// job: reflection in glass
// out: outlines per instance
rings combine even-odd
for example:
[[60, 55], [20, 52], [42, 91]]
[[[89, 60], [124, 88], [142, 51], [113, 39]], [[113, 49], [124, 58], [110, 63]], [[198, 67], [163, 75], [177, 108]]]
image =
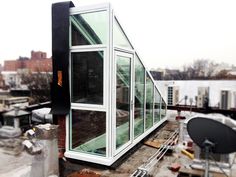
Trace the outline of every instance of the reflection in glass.
[[145, 71], [144, 67], [140, 61], [137, 55], [135, 57], [135, 94], [134, 113], [134, 137], [137, 137], [144, 132], [144, 105], [145, 87]]
[[162, 98], [161, 109], [161, 119], [165, 117], [166, 115], [166, 104]]
[[120, 46], [120, 47], [132, 49], [131, 45], [122, 29], [116, 19], [114, 21], [114, 26], [113, 30], [114, 36], [114, 45], [116, 46]]
[[106, 155], [106, 113], [104, 112], [95, 111], [79, 110], [72, 110], [72, 120], [71, 124], [72, 128], [71, 130], [72, 136], [71, 144], [72, 150], [84, 152], [92, 154], [96, 154], [104, 156]]
[[116, 148], [118, 148], [130, 140], [130, 100], [131, 70], [131, 59], [126, 57], [118, 56], [117, 55], [116, 62], [116, 67], [117, 71], [116, 76]]
[[76, 103], [95, 104], [103, 104], [103, 52], [99, 51], [94, 51], [92, 52], [88, 52], [72, 53], [71, 57], [72, 59], [71, 65], [72, 87], [72, 102]]
[[152, 127], [153, 123], [153, 91], [154, 85], [150, 77], [147, 72], [146, 77], [147, 75], [146, 80], [146, 124], [145, 128], [148, 129], [151, 127]]
[[161, 103], [161, 98], [160, 94], [156, 88], [155, 87], [155, 91], [154, 104], [154, 121], [156, 124], [159, 120], [160, 122], [160, 117]]
[[99, 12], [94, 12], [79, 14], [73, 15], [70, 17], [71, 23], [71, 36], [72, 46], [79, 45], [86, 45], [101, 44], [105, 44], [107, 43], [108, 25], [108, 18], [107, 11], [97, 11]]

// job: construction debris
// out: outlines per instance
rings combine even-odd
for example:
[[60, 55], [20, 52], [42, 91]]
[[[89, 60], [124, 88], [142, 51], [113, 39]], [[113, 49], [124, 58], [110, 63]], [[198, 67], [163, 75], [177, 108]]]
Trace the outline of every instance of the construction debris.
[[24, 145], [27, 152], [32, 155], [39, 154], [43, 151], [43, 146], [39, 143], [37, 141], [33, 140], [29, 141], [31, 140], [24, 140], [22, 144]]
[[[33, 130], [29, 130], [21, 137], [21, 129], [7, 126], [3, 126], [0, 130], [0, 151], [1, 161], [0, 166], [9, 166], [15, 170], [14, 174], [8, 170], [0, 169], [0, 177], [8, 177], [12, 176], [19, 177], [40, 177], [44, 176], [47, 177], [52, 176], [54, 177], [59, 175], [58, 163], [57, 130], [58, 125], [40, 125], [36, 127], [36, 134]], [[26, 160], [27, 164], [23, 162]], [[23, 158], [26, 157], [26, 159]]]
[[23, 150], [22, 141], [19, 139], [11, 138], [13, 139], [0, 139], [0, 151], [7, 154], [14, 155], [19, 155]]
[[173, 165], [172, 163], [170, 167], [168, 167], [171, 171], [175, 172], [179, 171], [179, 170], [181, 167], [182, 166], [178, 163], [173, 163]]
[[18, 138], [21, 134], [21, 130], [18, 128], [16, 128], [8, 126], [4, 126], [0, 128], [0, 151], [7, 154], [14, 155], [18, 155], [22, 152], [23, 148], [22, 144], [22, 140]]
[[194, 154], [191, 153], [184, 149], [183, 150], [182, 148], [181, 153], [185, 155], [191, 159], [193, 160], [194, 158]]
[[57, 128], [58, 130], [58, 125], [53, 125], [48, 123], [46, 124], [42, 124], [35, 126], [35, 132], [38, 139], [45, 140], [49, 140], [57, 138], [58, 134]]

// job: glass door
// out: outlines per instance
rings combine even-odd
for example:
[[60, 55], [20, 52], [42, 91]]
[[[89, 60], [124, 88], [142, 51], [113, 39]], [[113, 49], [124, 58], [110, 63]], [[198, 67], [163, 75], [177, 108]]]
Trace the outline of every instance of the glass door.
[[131, 127], [132, 121], [131, 121], [133, 106], [133, 79], [132, 74], [133, 66], [132, 68], [133, 62], [133, 55], [131, 54], [116, 51], [115, 53], [116, 69], [116, 134], [116, 146], [117, 154], [131, 143]]

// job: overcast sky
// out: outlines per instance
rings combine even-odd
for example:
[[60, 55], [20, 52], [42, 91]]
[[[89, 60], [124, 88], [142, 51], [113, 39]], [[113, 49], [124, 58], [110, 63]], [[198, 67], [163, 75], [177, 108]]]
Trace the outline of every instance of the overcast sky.
[[[175, 68], [192, 62], [197, 59], [209, 59], [218, 62], [224, 62], [236, 65], [236, 0], [137, 0], [73, 0], [75, 6], [104, 2], [111, 2], [117, 16], [126, 33], [139, 55], [149, 68], [155, 68], [162, 67]], [[31, 50], [48, 52], [48, 56], [51, 56], [51, 4], [59, 0], [7, 0], [0, 2], [0, 20], [1, 24], [0, 33], [0, 62], [9, 59], [16, 59], [20, 56], [25, 56], [29, 57]]]

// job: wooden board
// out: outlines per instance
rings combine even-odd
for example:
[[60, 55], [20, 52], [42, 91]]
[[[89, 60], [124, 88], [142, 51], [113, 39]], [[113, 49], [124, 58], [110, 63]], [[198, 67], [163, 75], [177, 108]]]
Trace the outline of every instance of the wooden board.
[[[145, 144], [145, 145], [156, 148], [160, 148], [166, 141], [165, 139], [159, 139], [157, 140], [149, 140], [143, 143]], [[175, 145], [176, 141], [175, 139], [172, 143], [172, 145]]]
[[166, 140], [152, 140], [154, 141], [149, 140], [145, 142], [144, 143], [144, 144], [149, 146], [152, 147], [156, 148], [160, 148], [161, 146], [165, 141]]

